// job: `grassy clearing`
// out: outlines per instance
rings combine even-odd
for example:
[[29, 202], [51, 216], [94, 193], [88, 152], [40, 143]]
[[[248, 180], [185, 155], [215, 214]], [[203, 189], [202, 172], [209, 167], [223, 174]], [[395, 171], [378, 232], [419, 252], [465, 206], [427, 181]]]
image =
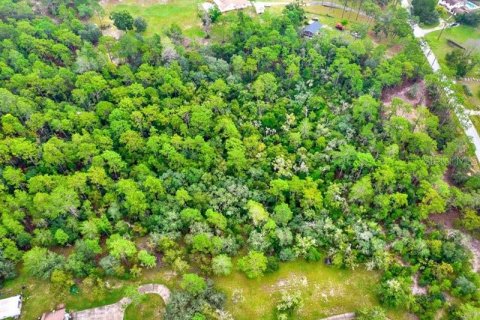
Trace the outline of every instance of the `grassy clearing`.
[[[81, 310], [111, 304], [117, 302], [124, 296], [125, 290], [128, 286], [132, 286], [136, 287], [141, 284], [150, 283], [159, 283], [164, 284], [171, 288], [175, 288], [176, 282], [169, 270], [164, 268], [157, 268], [150, 270], [145, 270], [140, 279], [130, 280], [106, 279], [105, 284], [106, 288], [103, 291], [94, 286], [94, 288], [88, 287], [83, 284], [78, 284], [79, 290], [78, 294], [71, 294], [68, 288], [57, 289], [48, 281], [39, 280], [28, 276], [23, 272], [15, 279], [5, 283], [4, 287], [0, 290], [1, 296], [6, 297], [15, 295], [23, 292], [24, 298], [21, 319], [29, 320], [39, 318], [43, 312], [54, 309], [59, 303], [64, 303], [69, 310]], [[142, 318], [145, 319], [158, 319], [156, 318]], [[25, 286], [24, 290], [21, 289]]]
[[470, 115], [470, 118], [474, 125], [478, 133], [479, 131], [480, 133], [480, 116], [476, 115], [472, 115], [471, 117]]
[[[242, 274], [237, 272], [225, 277], [219, 277], [214, 280], [218, 288], [227, 294], [227, 309], [231, 312], [235, 319], [273, 319], [275, 306], [279, 299], [280, 291], [285, 288], [297, 288], [302, 292], [303, 306], [297, 313], [297, 319], [315, 319], [357, 310], [363, 307], [378, 305], [378, 301], [375, 294], [376, 286], [379, 277], [377, 273], [359, 269], [353, 271], [334, 268], [321, 263], [309, 263], [302, 261], [281, 264], [280, 271], [266, 275], [262, 279], [249, 280]], [[398, 311], [390, 313], [391, 319], [407, 319], [405, 312]], [[244, 300], [235, 304], [232, 300], [233, 292], [241, 292]]]
[[124, 320], [144, 320], [151, 319], [160, 320], [164, 318], [163, 316], [165, 309], [164, 303], [161, 297], [155, 294], [146, 294], [138, 305], [134, 305], [132, 304], [126, 308], [125, 313]]
[[[480, 39], [480, 28], [477, 28], [466, 26], [461, 25], [456, 27], [445, 29], [439, 40], [438, 37], [441, 31], [437, 31], [427, 34], [425, 37], [431, 48], [435, 54], [441, 66], [442, 70], [446, 73], [450, 75], [454, 74], [452, 70], [450, 70], [446, 64], [445, 57], [447, 53], [451, 52], [454, 48], [448, 44], [447, 39], [452, 40], [462, 45], [463, 45], [470, 39]], [[476, 72], [477, 70], [471, 72]]]
[[113, 11], [122, 10], [126, 10], [131, 13], [134, 17], [140, 16], [146, 19], [148, 26], [146, 33], [147, 36], [155, 33], [162, 34], [171, 24], [176, 23], [182, 28], [188, 37], [201, 37], [204, 35], [201, 26], [201, 22], [198, 16], [198, 5], [203, 1], [197, 0], [170, 0], [164, 3], [162, 1], [140, 0], [126, 0], [119, 2], [116, 0], [108, 0], [102, 4], [108, 16]]
[[343, 9], [327, 7], [319, 5], [305, 7], [305, 11], [310, 15], [319, 16], [319, 20], [321, 24], [327, 25], [334, 28], [336, 24], [344, 20], [348, 21], [347, 30], [350, 24], [357, 23], [367, 23], [368, 20], [366, 16], [359, 15], [357, 20], [357, 12], [345, 11], [343, 14], [343, 19], [342, 16]]
[[[219, 277], [214, 279], [218, 288], [227, 294], [228, 299], [226, 308], [234, 315], [235, 319], [271, 319], [274, 315], [274, 308], [278, 300], [282, 288], [298, 286], [302, 293], [304, 302], [303, 308], [299, 310], [298, 319], [315, 319], [335, 314], [354, 311], [362, 307], [378, 305], [375, 290], [379, 277], [378, 273], [367, 271], [360, 268], [354, 271], [342, 270], [319, 263], [308, 263], [301, 261], [288, 263], [282, 264], [279, 271], [256, 280], [248, 280], [243, 274], [236, 272], [226, 277]], [[108, 288], [103, 291], [87, 287], [83, 284], [79, 284], [79, 293], [74, 295], [69, 293], [68, 288], [58, 289], [53, 286], [47, 281], [33, 279], [22, 273], [15, 279], [6, 283], [0, 293], [4, 296], [11, 296], [22, 292], [22, 286], [26, 286], [23, 292], [25, 299], [23, 306], [21, 319], [36, 319], [44, 312], [52, 309], [60, 303], [65, 303], [69, 310], [80, 310], [114, 303], [120, 300], [125, 294], [125, 289], [130, 286], [136, 287], [146, 283], [162, 283], [172, 289], [177, 286], [178, 278], [173, 276], [170, 270], [163, 268], [156, 268], [144, 272], [140, 278], [135, 280], [129, 280], [107, 279]], [[154, 296], [149, 296], [138, 306], [128, 308], [126, 319], [132, 320], [141, 319], [160, 319], [156, 315], [163, 310], [163, 303]], [[232, 303], [232, 294], [237, 289], [241, 289], [245, 298], [243, 302], [236, 304]], [[404, 311], [390, 311], [390, 319], [395, 320], [409, 319]]]
[[[472, 96], [468, 96], [467, 94], [464, 94], [465, 101], [464, 106], [469, 109], [474, 110], [480, 110], [480, 83], [476, 82], [465, 82], [463, 81], [460, 83], [465, 85], [470, 89]], [[463, 92], [463, 87], [462, 90]]]

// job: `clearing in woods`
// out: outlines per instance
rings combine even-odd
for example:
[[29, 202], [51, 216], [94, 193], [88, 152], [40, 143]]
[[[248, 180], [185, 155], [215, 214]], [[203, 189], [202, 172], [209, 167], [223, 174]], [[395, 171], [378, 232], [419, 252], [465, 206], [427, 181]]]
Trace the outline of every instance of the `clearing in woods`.
[[[285, 290], [293, 290], [297, 289], [301, 291], [304, 306], [298, 310], [297, 315], [299, 319], [317, 319], [328, 316], [350, 312], [366, 307], [374, 306], [379, 304], [375, 292], [379, 279], [378, 273], [360, 268], [353, 270], [346, 270], [326, 265], [322, 262], [310, 263], [303, 261], [296, 261], [280, 264], [280, 269], [259, 279], [248, 280], [242, 273], [235, 272], [228, 276], [215, 278], [216, 287], [227, 294], [227, 302], [226, 309], [231, 312], [235, 319], [269, 319], [273, 317], [276, 305], [280, 298], [280, 291]], [[408, 314], [401, 310], [389, 310], [390, 319], [410, 319]]]
[[111, 12], [115, 11], [124, 10], [128, 11], [132, 16], [145, 18], [148, 24], [146, 35], [151, 35], [156, 33], [161, 34], [174, 23], [180, 26], [187, 37], [199, 37], [203, 36], [203, 32], [200, 19], [198, 15], [198, 5], [203, 1], [195, 0], [161, 0], [157, 1], [149, 0], [101, 0], [101, 4], [105, 10], [106, 14], [102, 21], [98, 21], [98, 17], [94, 17], [93, 21], [101, 26], [112, 22], [108, 18]]

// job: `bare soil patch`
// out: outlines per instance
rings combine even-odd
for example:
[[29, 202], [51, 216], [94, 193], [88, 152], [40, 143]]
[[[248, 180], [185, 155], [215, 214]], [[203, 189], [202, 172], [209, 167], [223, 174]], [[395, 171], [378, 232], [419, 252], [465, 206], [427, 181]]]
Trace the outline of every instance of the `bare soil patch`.
[[429, 102], [427, 98], [426, 86], [424, 80], [416, 81], [405, 81], [400, 85], [389, 88], [383, 90], [381, 98], [382, 102], [386, 105], [390, 105], [394, 97], [395, 98], [399, 98], [408, 103], [414, 106], [423, 105], [428, 106]]
[[440, 214], [433, 214], [429, 216], [429, 220], [448, 229], [451, 229], [455, 227], [455, 221], [459, 220], [460, 215], [460, 213], [457, 209], [453, 209], [453, 208], [448, 211], [444, 213]]

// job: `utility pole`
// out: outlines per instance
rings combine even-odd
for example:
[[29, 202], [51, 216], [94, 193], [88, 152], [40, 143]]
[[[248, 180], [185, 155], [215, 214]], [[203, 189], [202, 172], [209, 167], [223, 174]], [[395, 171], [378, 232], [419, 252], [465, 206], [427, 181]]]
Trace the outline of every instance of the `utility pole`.
[[445, 24], [440, 33], [437, 39], [438, 40], [439, 40], [444, 31], [447, 27], [448, 26], [448, 22], [453, 16], [452, 14], [450, 17], [445, 20]]

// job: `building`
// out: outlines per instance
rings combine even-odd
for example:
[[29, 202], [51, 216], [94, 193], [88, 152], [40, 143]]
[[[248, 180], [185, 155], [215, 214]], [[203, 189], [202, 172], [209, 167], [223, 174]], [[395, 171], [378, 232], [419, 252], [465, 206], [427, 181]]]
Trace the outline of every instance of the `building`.
[[246, 0], [213, 0], [214, 2], [217, 6], [221, 13], [230, 11], [243, 9], [251, 6], [250, 2]]
[[17, 295], [12, 297], [0, 300], [0, 320], [9, 318], [18, 319], [21, 313], [22, 302], [22, 298], [21, 295]]
[[312, 37], [319, 33], [319, 32], [322, 27], [322, 25], [317, 21], [313, 21], [303, 29], [302, 34], [303, 36], [311, 38]]
[[455, 14], [464, 13], [478, 9], [479, 7], [472, 2], [467, 0], [440, 0], [438, 4], [446, 8], [450, 13]]

